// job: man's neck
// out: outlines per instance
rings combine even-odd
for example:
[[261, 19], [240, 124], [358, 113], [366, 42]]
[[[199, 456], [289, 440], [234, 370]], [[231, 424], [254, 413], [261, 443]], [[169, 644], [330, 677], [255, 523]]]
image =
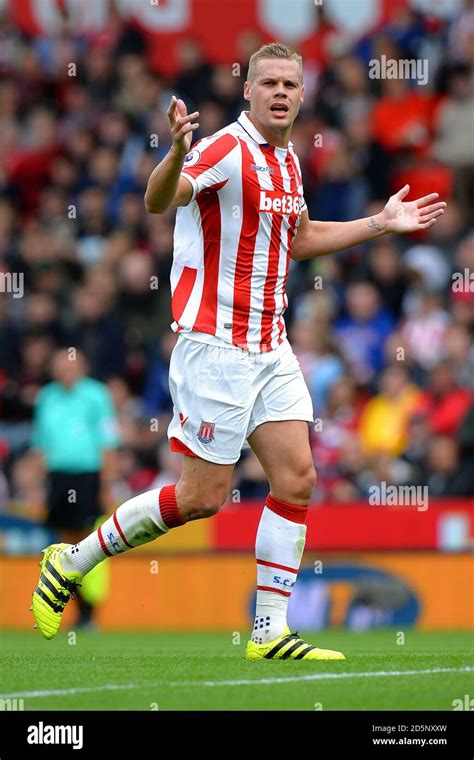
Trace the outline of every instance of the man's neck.
[[276, 147], [287, 149], [291, 130], [291, 125], [290, 127], [278, 129], [279, 128], [271, 129], [266, 128], [249, 110], [248, 114], [248, 118], [262, 136], [266, 139], [268, 143]]

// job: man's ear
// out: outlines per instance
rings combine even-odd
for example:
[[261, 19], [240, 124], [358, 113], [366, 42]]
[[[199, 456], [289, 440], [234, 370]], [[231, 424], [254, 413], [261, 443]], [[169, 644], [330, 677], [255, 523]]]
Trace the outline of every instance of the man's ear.
[[244, 83], [244, 89], [243, 96], [245, 100], [250, 101], [250, 86], [247, 80]]

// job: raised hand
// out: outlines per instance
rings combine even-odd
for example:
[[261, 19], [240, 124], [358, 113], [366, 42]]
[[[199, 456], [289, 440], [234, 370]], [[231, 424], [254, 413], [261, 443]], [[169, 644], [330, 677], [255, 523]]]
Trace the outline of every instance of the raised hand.
[[174, 152], [180, 155], [186, 155], [189, 151], [192, 139], [192, 132], [199, 128], [199, 123], [192, 123], [199, 115], [198, 111], [188, 115], [186, 106], [182, 99], [177, 99], [173, 94], [167, 113], [169, 120], [172, 139], [173, 143], [172, 148]]
[[403, 199], [408, 193], [411, 187], [407, 184], [394, 195], [390, 197], [381, 215], [383, 220], [383, 225], [387, 232], [406, 233], [414, 232], [431, 227], [435, 223], [437, 218], [442, 215], [447, 205], [446, 202], [435, 202], [439, 197], [439, 193], [433, 193], [413, 201], [409, 202], [403, 202]]

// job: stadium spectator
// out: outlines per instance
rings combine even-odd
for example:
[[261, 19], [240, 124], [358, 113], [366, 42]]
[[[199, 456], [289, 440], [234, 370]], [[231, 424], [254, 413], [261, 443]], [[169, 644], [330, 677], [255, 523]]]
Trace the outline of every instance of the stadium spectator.
[[395, 457], [400, 455], [406, 449], [408, 434], [408, 422], [420, 400], [420, 392], [410, 381], [406, 368], [402, 364], [388, 366], [380, 375], [380, 392], [368, 400], [361, 414], [359, 425], [359, 432], [362, 445], [365, 451], [370, 454], [377, 453], [385, 453]]
[[376, 289], [369, 282], [358, 282], [348, 286], [346, 294], [346, 306], [347, 314], [340, 317], [335, 323], [334, 330], [344, 355], [350, 366], [351, 370], [358, 382], [369, 384], [383, 367], [383, 354], [385, 341], [394, 327], [394, 319], [382, 305]]
[[395, 319], [399, 320], [402, 314], [404, 300], [409, 286], [409, 278], [403, 266], [399, 248], [396, 241], [392, 238], [384, 238], [374, 242], [367, 261], [367, 278], [376, 288], [383, 302]]
[[435, 141], [433, 147], [433, 155], [439, 160], [446, 163], [455, 170], [455, 195], [463, 208], [466, 224], [474, 225], [474, 218], [472, 208], [472, 199], [474, 192], [474, 160], [472, 146], [472, 137], [474, 130], [474, 89], [470, 67], [466, 62], [454, 64], [449, 72], [448, 93], [437, 114], [435, 128]]
[[471, 405], [471, 394], [468, 389], [459, 386], [456, 381], [455, 371], [449, 360], [442, 360], [430, 371], [428, 389], [424, 391], [415, 409], [415, 413], [425, 417], [429, 429], [432, 434], [449, 436], [453, 437], [457, 435]]
[[464, 496], [471, 496], [474, 491], [474, 471], [472, 467], [472, 461], [463, 464], [460, 459], [458, 442], [451, 437], [442, 435], [433, 437], [429, 442], [425, 476], [425, 480], [431, 497]]
[[428, 370], [439, 360], [446, 338], [446, 334], [450, 321], [450, 315], [442, 308], [440, 297], [435, 293], [427, 291], [420, 291], [416, 301], [412, 306], [412, 312], [403, 323], [401, 329], [401, 335], [407, 349], [407, 358], [415, 361], [424, 370]]
[[388, 78], [382, 80], [382, 96], [375, 105], [372, 113], [373, 135], [380, 145], [390, 153], [406, 151], [413, 156], [425, 153], [431, 142], [431, 135], [434, 103], [432, 97], [424, 93], [421, 88], [411, 90], [409, 80], [402, 77]]
[[349, 493], [356, 499], [359, 494], [355, 485], [351, 483], [350, 475], [344, 470], [343, 459], [343, 451], [347, 445], [355, 447], [354, 459], [358, 459], [360, 454], [360, 461], [364, 461], [364, 457], [357, 434], [357, 430], [362, 404], [353, 379], [347, 375], [338, 379], [331, 387], [328, 392], [327, 408], [323, 418], [316, 422], [310, 432], [310, 439], [314, 460], [318, 465], [318, 480], [315, 497], [318, 501], [331, 496], [339, 500], [340, 495], [343, 501], [350, 498]]

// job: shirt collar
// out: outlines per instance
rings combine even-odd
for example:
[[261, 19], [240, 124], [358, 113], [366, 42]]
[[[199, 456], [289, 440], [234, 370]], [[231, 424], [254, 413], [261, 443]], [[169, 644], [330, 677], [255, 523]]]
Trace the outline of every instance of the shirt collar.
[[[249, 111], [242, 111], [237, 121], [240, 125], [255, 141], [261, 145], [270, 145], [266, 139], [257, 129], [251, 121], [248, 116]], [[290, 147], [294, 144], [290, 141], [287, 146]], [[286, 150], [285, 148], [280, 150]]]

